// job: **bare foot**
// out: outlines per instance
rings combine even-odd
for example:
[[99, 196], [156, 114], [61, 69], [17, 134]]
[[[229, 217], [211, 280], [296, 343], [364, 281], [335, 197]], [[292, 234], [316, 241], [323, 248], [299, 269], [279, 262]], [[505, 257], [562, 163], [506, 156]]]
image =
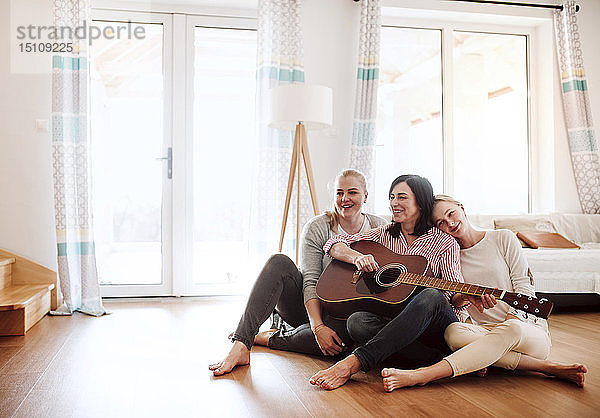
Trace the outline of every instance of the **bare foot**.
[[404, 387], [412, 386], [417, 385], [421, 385], [425, 384], [419, 379], [419, 375], [418, 370], [403, 370], [392, 368], [384, 368], [381, 373], [383, 380], [384, 389], [388, 392]]
[[255, 337], [254, 342], [255, 345], [268, 346], [268, 342], [270, 337], [276, 332], [279, 330], [277, 329], [270, 329], [258, 333]]
[[225, 359], [218, 363], [209, 365], [209, 370], [213, 371], [213, 375], [218, 376], [223, 375], [232, 371], [234, 367], [238, 366], [247, 365], [250, 363], [250, 351], [241, 341], [234, 341], [233, 346]]
[[313, 375], [309, 381], [312, 384], [318, 386], [323, 389], [330, 390], [336, 389], [346, 383], [352, 375], [360, 370], [360, 362], [355, 355], [352, 354], [344, 359], [336, 363], [332, 366], [324, 370], [322, 370]]
[[570, 381], [576, 384], [580, 387], [584, 387], [585, 374], [587, 370], [586, 366], [579, 364], [566, 365], [557, 363], [550, 363], [544, 368], [543, 372], [547, 374], [552, 375], [558, 378]]
[[474, 372], [478, 377], [482, 378], [486, 376], [488, 370], [486, 366], [485, 368], [483, 368]]

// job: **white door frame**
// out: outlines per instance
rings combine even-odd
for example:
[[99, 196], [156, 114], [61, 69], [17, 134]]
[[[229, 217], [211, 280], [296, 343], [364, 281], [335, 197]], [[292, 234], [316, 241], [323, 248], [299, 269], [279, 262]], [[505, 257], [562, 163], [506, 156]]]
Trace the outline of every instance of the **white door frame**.
[[175, 78], [186, 82], [174, 85], [174, 96], [176, 102], [185, 103], [185, 108], [175, 111], [175, 115], [185, 115], [185, 125], [185, 135], [178, 135], [174, 137], [176, 152], [173, 157], [178, 161], [179, 175], [187, 179], [185, 183], [179, 180], [175, 182], [174, 197], [174, 202], [185, 202], [185, 205], [175, 205], [174, 210], [174, 284], [174, 295], [181, 296], [239, 294], [240, 290], [225, 284], [195, 284], [193, 278], [193, 229], [194, 225], [193, 212], [194, 187], [199, 187], [193, 185], [193, 141], [194, 71], [194, 27], [204, 27], [230, 29], [248, 29], [255, 30], [257, 26], [257, 20], [253, 18], [207, 16], [187, 15], [175, 15], [176, 22], [185, 19], [185, 26], [176, 25], [176, 27], [185, 27], [185, 34], [177, 34], [180, 43], [185, 38], [186, 49], [175, 53], [185, 54], [185, 72], [175, 71]]
[[[147, 23], [159, 23], [163, 25], [163, 90], [164, 94], [163, 111], [163, 155], [156, 155], [157, 158], [166, 156], [169, 148], [173, 147], [173, 97], [172, 93], [173, 73], [173, 24], [172, 15], [161, 13], [149, 13], [92, 9], [92, 19], [105, 21]], [[168, 179], [167, 170], [168, 166], [166, 160], [163, 160], [162, 206], [161, 221], [162, 253], [162, 283], [157, 285], [100, 285], [102, 297], [121, 296], [167, 296], [173, 294], [172, 253], [173, 232], [172, 228], [173, 210], [172, 200], [173, 190], [172, 180]]]

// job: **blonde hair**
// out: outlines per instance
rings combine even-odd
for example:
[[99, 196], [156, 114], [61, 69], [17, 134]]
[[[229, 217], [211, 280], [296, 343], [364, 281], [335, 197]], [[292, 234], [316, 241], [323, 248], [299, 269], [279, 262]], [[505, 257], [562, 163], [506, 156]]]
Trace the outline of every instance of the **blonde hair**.
[[460, 202], [454, 198], [448, 195], [443, 194], [439, 194], [434, 196], [434, 205], [438, 202], [448, 202], [462, 207], [463, 206], [461, 202]]
[[[363, 173], [355, 169], [345, 169], [336, 176], [335, 180], [336, 184], [340, 178], [345, 177], [351, 176], [357, 179], [361, 187], [364, 194], [367, 194], [367, 182], [365, 177]], [[338, 233], [339, 219], [339, 214], [336, 206], [334, 201], [331, 211], [325, 211], [325, 213], [328, 217], [328, 221], [330, 228], [334, 233]]]

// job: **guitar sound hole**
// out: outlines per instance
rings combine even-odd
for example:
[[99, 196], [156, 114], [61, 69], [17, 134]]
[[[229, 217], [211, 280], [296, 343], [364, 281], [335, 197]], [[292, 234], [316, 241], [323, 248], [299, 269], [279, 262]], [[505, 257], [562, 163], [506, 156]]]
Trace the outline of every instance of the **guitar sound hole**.
[[387, 285], [394, 283], [398, 278], [400, 274], [404, 272], [405, 271], [398, 268], [389, 268], [382, 272], [379, 277], [379, 280], [382, 284]]

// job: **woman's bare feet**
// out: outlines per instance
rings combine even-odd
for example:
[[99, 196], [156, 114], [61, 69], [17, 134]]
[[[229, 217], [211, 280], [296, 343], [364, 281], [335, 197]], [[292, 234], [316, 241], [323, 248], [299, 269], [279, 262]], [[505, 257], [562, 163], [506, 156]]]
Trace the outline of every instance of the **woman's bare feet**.
[[419, 370], [403, 370], [392, 368], [384, 368], [381, 373], [383, 380], [384, 389], [388, 392], [404, 387], [419, 385], [423, 385], [427, 382], [423, 382], [419, 375]]
[[225, 359], [218, 363], [209, 365], [209, 370], [213, 371], [213, 375], [218, 376], [223, 375], [232, 371], [234, 367], [238, 366], [247, 365], [250, 363], [250, 351], [241, 341], [234, 341], [233, 346]]
[[332, 366], [324, 370], [322, 370], [313, 375], [309, 381], [312, 384], [318, 386], [323, 389], [330, 390], [336, 389], [346, 383], [352, 375], [360, 370], [360, 362], [355, 355], [352, 354], [344, 359], [336, 363]]
[[585, 374], [587, 370], [586, 366], [581, 364], [576, 364], [568, 365], [556, 363], [549, 362], [541, 371], [546, 374], [552, 375], [558, 378], [565, 380], [570, 381], [574, 383], [580, 387], [584, 387]]
[[477, 376], [481, 378], [485, 377], [487, 375], [487, 371], [488, 371], [487, 367], [485, 367], [481, 369], [474, 372], [476, 375]]
[[386, 368], [382, 370], [383, 384], [386, 391], [391, 392], [392, 390], [404, 387], [418, 385], [424, 385], [432, 381], [443, 378], [453, 376], [453, 370], [450, 364], [447, 360], [444, 359], [433, 365], [413, 370], [401, 370], [393, 368]]
[[254, 342], [255, 345], [268, 346], [268, 342], [270, 337], [276, 332], [279, 330], [277, 329], [271, 329], [263, 331], [262, 331], [258, 333], [255, 337]]

